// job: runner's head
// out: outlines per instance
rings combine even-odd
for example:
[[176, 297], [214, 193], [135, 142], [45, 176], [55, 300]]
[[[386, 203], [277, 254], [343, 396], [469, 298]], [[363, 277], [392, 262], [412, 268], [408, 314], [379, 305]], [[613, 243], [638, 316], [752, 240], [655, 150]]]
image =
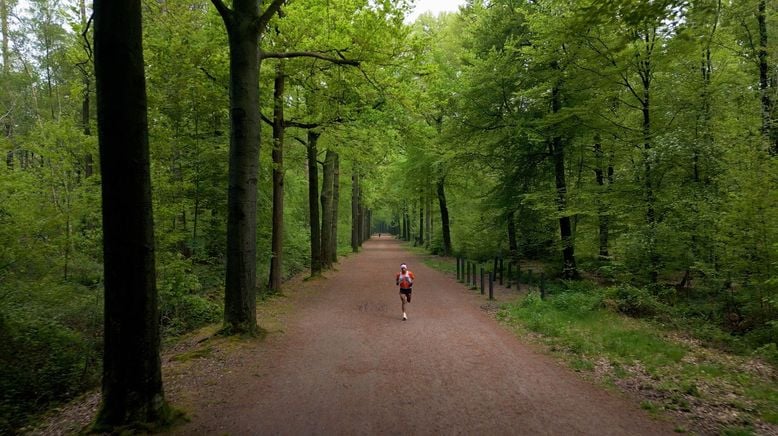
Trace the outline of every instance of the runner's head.
[[400, 265], [401, 271], [405, 272], [407, 269], [407, 265], [403, 263], [403, 264]]

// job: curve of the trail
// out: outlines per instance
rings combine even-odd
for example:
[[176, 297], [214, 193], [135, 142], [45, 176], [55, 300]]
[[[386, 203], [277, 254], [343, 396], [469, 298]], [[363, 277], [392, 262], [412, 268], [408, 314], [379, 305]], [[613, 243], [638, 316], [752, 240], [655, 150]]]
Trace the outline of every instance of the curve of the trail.
[[[672, 424], [651, 418], [631, 400], [586, 382], [551, 359], [532, 350], [478, 307], [483, 298], [464, 288], [454, 278], [425, 266], [417, 257], [402, 248], [401, 242], [385, 238], [368, 240], [359, 254], [343, 259], [326, 279], [299, 284], [319, 288], [296, 301], [283, 333], [275, 335], [235, 363], [235, 369], [227, 365], [217, 382], [203, 382], [196, 392], [188, 392], [191, 422], [175, 431], [180, 434], [219, 434], [242, 435], [267, 434], [445, 434], [608, 435], [673, 434]], [[400, 299], [393, 279], [403, 261], [416, 276], [412, 302], [408, 308], [408, 321], [401, 321]]]

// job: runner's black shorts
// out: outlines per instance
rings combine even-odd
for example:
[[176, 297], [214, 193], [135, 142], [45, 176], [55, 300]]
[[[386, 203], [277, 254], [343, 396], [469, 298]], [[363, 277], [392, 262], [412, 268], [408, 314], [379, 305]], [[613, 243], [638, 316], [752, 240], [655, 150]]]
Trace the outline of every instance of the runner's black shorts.
[[411, 301], [411, 297], [412, 289], [402, 289], [401, 287], [400, 292], [400, 294], [405, 294], [407, 302], [409, 302]]

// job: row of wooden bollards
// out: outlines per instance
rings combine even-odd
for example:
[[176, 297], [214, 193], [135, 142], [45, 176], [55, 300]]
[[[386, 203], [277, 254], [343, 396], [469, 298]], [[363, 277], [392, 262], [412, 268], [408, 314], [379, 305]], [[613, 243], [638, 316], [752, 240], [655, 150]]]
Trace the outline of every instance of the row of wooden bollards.
[[[489, 299], [494, 300], [494, 283], [496, 279], [502, 286], [505, 280], [507, 282], [506, 286], [509, 290], [514, 283], [518, 288], [522, 278], [522, 274], [520, 264], [515, 263], [515, 271], [513, 261], [507, 262], [507, 280], [504, 277], [504, 262], [502, 257], [495, 257], [492, 270], [491, 271], [484, 269], [484, 262], [477, 262], [468, 260], [462, 257], [457, 257], [457, 280], [464, 283], [474, 289], [479, 289], [476, 282], [478, 269], [480, 268], [480, 291], [483, 296], [485, 293], [485, 280], [488, 280]], [[542, 271], [539, 275], [538, 285], [542, 300], [546, 297], [545, 275]], [[528, 269], [525, 283], [531, 288], [535, 283], [532, 269]]]

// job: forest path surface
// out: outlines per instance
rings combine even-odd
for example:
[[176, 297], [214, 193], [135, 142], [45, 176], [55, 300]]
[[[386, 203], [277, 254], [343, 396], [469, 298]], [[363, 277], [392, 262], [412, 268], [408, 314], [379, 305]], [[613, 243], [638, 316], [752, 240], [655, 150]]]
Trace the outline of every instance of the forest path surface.
[[[168, 400], [188, 413], [191, 421], [172, 430], [174, 434], [219, 434], [242, 435], [267, 434], [500, 434], [606, 435], [673, 434], [673, 424], [652, 419], [633, 402], [593, 385], [523, 344], [478, 306], [483, 300], [451, 277], [425, 266], [418, 257], [403, 249], [400, 241], [385, 238], [367, 240], [361, 253], [343, 259], [326, 279], [293, 283], [286, 293], [291, 305], [283, 320], [283, 332], [270, 333], [266, 339], [227, 352], [222, 350], [205, 359], [194, 358], [167, 372]], [[403, 261], [417, 277], [407, 321], [401, 321], [400, 299], [393, 279]]]

